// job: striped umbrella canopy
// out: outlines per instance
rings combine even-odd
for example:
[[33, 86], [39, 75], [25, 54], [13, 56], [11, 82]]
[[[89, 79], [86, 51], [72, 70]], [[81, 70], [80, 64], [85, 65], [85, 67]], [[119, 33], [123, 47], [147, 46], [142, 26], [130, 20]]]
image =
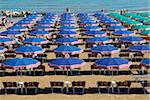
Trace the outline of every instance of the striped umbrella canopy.
[[27, 68], [28, 69], [29, 68], [30, 69], [38, 67], [40, 64], [41, 63], [37, 60], [30, 58], [14, 58], [12, 59], [6, 60], [3, 64], [5, 68], [12, 69], [23, 69]]
[[104, 23], [115, 26], [119, 25], [117, 26], [119, 26], [122, 24], [116, 21], [104, 21]]
[[141, 43], [145, 43], [146, 42], [143, 38], [135, 36], [126, 36], [128, 37], [124, 37], [120, 38], [120, 41], [125, 42], [136, 44]]
[[49, 41], [47, 39], [43, 38], [32, 37], [34, 38], [26, 38], [24, 41], [24, 43], [33, 44], [34, 45], [47, 44]]
[[73, 54], [71, 55], [75, 54], [79, 54], [83, 52], [84, 51], [79, 48], [75, 46], [69, 45], [62, 45], [57, 48], [53, 50], [55, 51], [53, 52], [57, 53], [68, 54]]
[[45, 49], [41, 48], [41, 47], [33, 45], [24, 45], [26, 46], [22, 46], [18, 47], [15, 51], [18, 53], [29, 54], [41, 54], [41, 53], [45, 52]]
[[101, 45], [91, 48], [91, 52], [105, 54], [111, 54], [120, 52], [120, 49], [117, 48], [113, 46], [107, 45]]
[[143, 25], [143, 23], [137, 21], [131, 20], [133, 21], [129, 21], [125, 22], [125, 24], [130, 25]]
[[15, 25], [13, 26], [8, 28], [7, 30], [10, 31], [28, 31], [28, 28], [20, 25]]
[[119, 30], [112, 33], [112, 34], [116, 35], [125, 36], [129, 36], [133, 34], [134, 34], [134, 32], [126, 30]]
[[131, 61], [130, 63], [127, 59], [121, 58], [116, 58], [118, 57], [114, 58], [104, 58], [98, 59], [95, 63], [96, 66], [99, 67], [106, 68], [110, 69], [115, 67], [116, 69], [116, 67], [119, 68], [127, 68], [131, 65]]
[[61, 37], [63, 38], [58, 38], [56, 39], [56, 43], [63, 44], [79, 44], [81, 41], [76, 38], [72, 37]]
[[40, 31], [50, 31], [54, 29], [50, 26], [38, 25], [39, 26], [34, 26], [33, 29]]
[[14, 44], [16, 41], [13, 39], [12, 38], [0, 37], [0, 45], [4, 44], [8, 44], [6, 45], [10, 44]]
[[3, 31], [5, 32], [1, 32], [0, 35], [9, 36], [22, 36], [22, 33], [21, 32], [13, 31]]
[[43, 36], [47, 36], [51, 35], [48, 31], [36, 30], [37, 31], [33, 31], [29, 33], [30, 35]]
[[57, 67], [61, 69], [71, 69], [83, 67], [86, 63], [82, 60], [78, 58], [74, 58], [73, 57], [69, 58], [58, 58], [51, 61], [50, 61], [49, 65], [55, 67]]
[[130, 47], [129, 46], [129, 50], [137, 52], [148, 53], [150, 53], [150, 45], [135, 45]]
[[146, 35], [150, 35], [150, 30], [146, 30], [142, 32], [141, 33], [141, 34]]
[[96, 36], [95, 35], [105, 36], [107, 34], [105, 32], [98, 30], [90, 30], [92, 31], [88, 31], [83, 34], [90, 35]]
[[0, 53], [3, 53], [8, 50], [2, 46], [0, 46]]
[[106, 37], [92, 37], [94, 38], [90, 38], [86, 41], [88, 42], [93, 43], [111, 43], [112, 41], [113, 40]]
[[61, 31], [57, 34], [59, 35], [68, 36], [76, 36], [77, 34], [77, 32], [73, 31]]
[[150, 30], [150, 26], [146, 25], [139, 25], [131, 27], [134, 29], [141, 30]]
[[150, 68], [150, 58], [146, 58], [141, 61], [141, 65], [143, 65], [149, 68]]

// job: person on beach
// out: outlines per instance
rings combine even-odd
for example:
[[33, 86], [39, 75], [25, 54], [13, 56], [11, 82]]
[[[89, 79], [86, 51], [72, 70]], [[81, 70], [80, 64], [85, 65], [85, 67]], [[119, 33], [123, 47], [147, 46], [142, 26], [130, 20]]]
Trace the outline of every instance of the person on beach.
[[70, 10], [69, 7], [68, 9], [67, 7], [66, 10], [69, 14]]

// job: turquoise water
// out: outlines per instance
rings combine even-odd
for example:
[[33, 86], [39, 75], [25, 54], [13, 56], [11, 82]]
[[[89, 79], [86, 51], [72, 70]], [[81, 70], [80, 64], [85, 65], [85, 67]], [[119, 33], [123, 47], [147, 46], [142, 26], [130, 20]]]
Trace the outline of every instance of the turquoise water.
[[148, 9], [150, 8], [149, 6], [150, 0], [0, 0], [0, 10], [9, 10], [20, 11], [27, 10], [39, 12], [55, 12], [59, 13], [64, 12], [67, 7], [71, 9], [74, 12], [90, 12], [97, 11], [103, 9], [109, 10], [126, 9], [133, 10], [144, 9]]

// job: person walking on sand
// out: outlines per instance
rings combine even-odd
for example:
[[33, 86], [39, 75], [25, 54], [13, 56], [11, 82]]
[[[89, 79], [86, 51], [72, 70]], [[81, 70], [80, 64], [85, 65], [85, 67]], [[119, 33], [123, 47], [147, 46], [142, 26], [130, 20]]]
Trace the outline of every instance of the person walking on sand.
[[68, 9], [67, 7], [66, 10], [69, 14], [70, 10], [69, 7]]

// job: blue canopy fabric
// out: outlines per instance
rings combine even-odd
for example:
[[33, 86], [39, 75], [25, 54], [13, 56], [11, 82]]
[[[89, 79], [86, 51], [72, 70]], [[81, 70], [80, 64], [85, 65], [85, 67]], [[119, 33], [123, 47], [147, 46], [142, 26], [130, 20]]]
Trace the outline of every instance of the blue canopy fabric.
[[16, 31], [3, 31], [5, 32], [1, 32], [0, 35], [21, 35], [23, 33]]
[[58, 29], [62, 30], [66, 30], [73, 29], [77, 29], [73, 26], [62, 26]]
[[8, 28], [7, 30], [10, 31], [22, 31], [27, 30], [27, 28], [23, 26], [19, 25], [15, 25], [13, 26]]
[[100, 27], [98, 26], [85, 26], [87, 27], [83, 27], [87, 30], [90, 30], [93, 29], [91, 30], [96, 29], [100, 29]]
[[75, 46], [69, 45], [62, 45], [57, 48], [53, 50], [56, 52], [71, 52], [69, 53], [74, 52], [77, 51], [78, 53], [81, 49]]
[[2, 46], [0, 46], [0, 53], [4, 53], [7, 49]]
[[112, 40], [106, 37], [92, 37], [94, 38], [90, 38], [86, 41], [89, 42], [94, 42], [92, 43], [97, 42], [103, 42]]
[[133, 32], [126, 30], [119, 30], [117, 32], [116, 30], [113, 34], [118, 35], [129, 34], [127, 35], [133, 34]]
[[145, 40], [143, 38], [135, 36], [127, 36], [129, 37], [124, 37], [120, 38], [121, 41], [128, 42], [139, 42]]
[[14, 41], [14, 39], [10, 38], [0, 38], [0, 45], [2, 43]]
[[7, 68], [8, 66], [10, 68], [14, 68], [14, 70], [16, 66], [16, 68], [25, 67], [29, 67], [30, 65], [30, 68], [36, 67], [41, 64], [40, 63], [40, 62], [34, 59], [30, 58], [15, 58], [7, 60], [2, 64]]
[[21, 46], [16, 49], [15, 51], [19, 53], [32, 53], [39, 52], [39, 53], [43, 52], [44, 49], [38, 46], [32, 45], [24, 45], [26, 46]]
[[42, 31], [38, 30], [37, 31], [33, 31], [28, 34], [35, 35], [39, 35], [40, 34], [41, 35], [45, 35], [50, 33], [48, 31], [44, 31], [40, 30]]
[[50, 62], [49, 64], [55, 66], [62, 66], [71, 67], [73, 65], [78, 65], [84, 63], [84, 61], [78, 58], [74, 58], [70, 57], [72, 58], [58, 58], [51, 61]]
[[102, 58], [98, 60], [94, 63], [98, 66], [108, 67], [111, 66], [109, 67], [113, 66], [117, 66], [115, 67], [122, 65], [130, 63], [129, 62], [129, 61], [123, 58]]
[[76, 31], [61, 31], [57, 34], [62, 35], [72, 35], [73, 33], [73, 35], [78, 33], [74, 32]]
[[150, 45], [137, 45], [129, 47], [129, 50], [136, 51], [137, 51], [150, 50]]
[[95, 30], [91, 31], [93, 30], [85, 32], [86, 35], [101, 35], [105, 34], [105, 32], [97, 30]]
[[48, 41], [47, 39], [43, 38], [27, 38], [23, 41], [26, 43], [39, 43], [43, 42]]
[[142, 64], [146, 65], [150, 65], [150, 58], [146, 58], [142, 60], [141, 63]]
[[79, 40], [77, 38], [69, 37], [61, 37], [63, 38], [58, 38], [57, 37], [56, 42], [62, 43], [71, 42], [69, 43], [73, 42], [77, 42]]
[[118, 50], [119, 49], [113, 46], [108, 45], [104, 45], [100, 46], [101, 45], [91, 48], [91, 51], [94, 52], [101, 52], [110, 51], [110, 52], [114, 50]]
[[115, 29], [113, 30], [118, 29], [124, 29], [126, 27], [119, 25], [115, 26], [117, 25], [113, 26], [109, 26], [108, 29], [113, 29], [111, 30]]

